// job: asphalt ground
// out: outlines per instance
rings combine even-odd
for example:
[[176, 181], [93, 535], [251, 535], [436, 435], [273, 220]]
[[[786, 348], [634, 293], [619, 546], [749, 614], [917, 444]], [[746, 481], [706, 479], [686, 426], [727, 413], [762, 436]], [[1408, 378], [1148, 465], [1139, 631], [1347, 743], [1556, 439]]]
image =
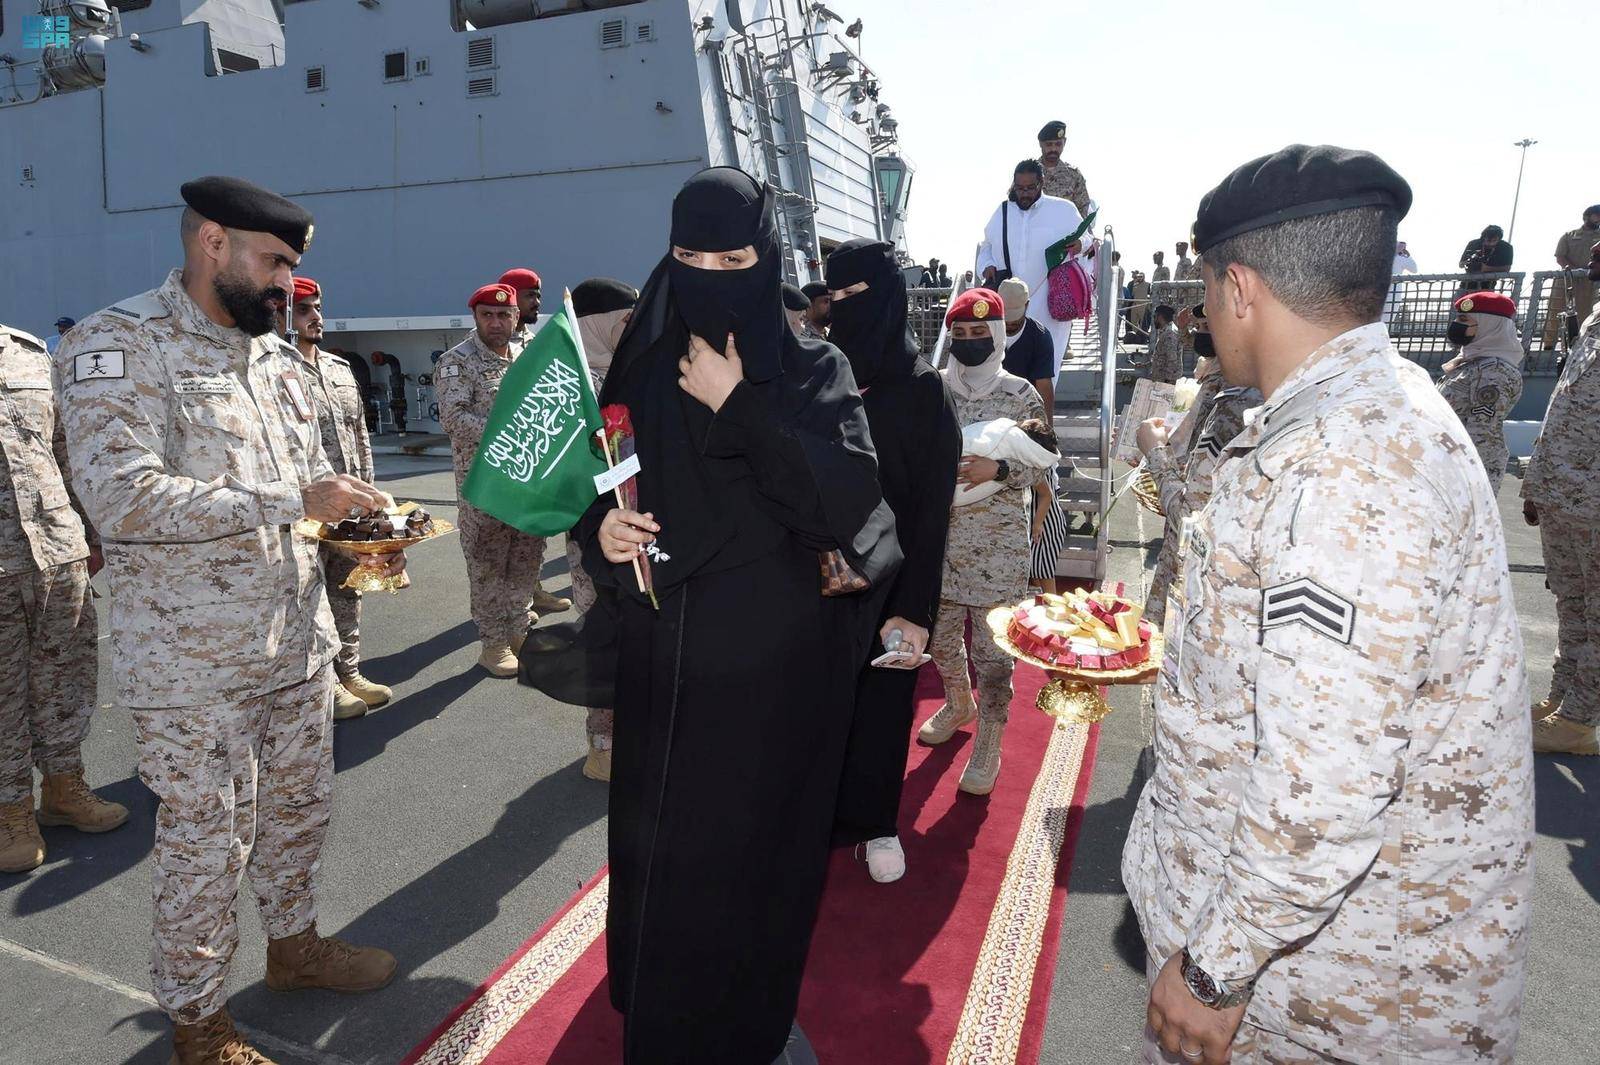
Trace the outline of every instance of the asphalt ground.
[[[246, 887], [239, 904], [241, 940], [228, 985], [233, 1016], [274, 1059], [286, 1065], [361, 1065], [396, 1062], [575, 891], [604, 861], [605, 788], [582, 778], [583, 714], [478, 670], [459, 543], [452, 536], [412, 551], [413, 588], [397, 596], [369, 596], [362, 625], [367, 674], [396, 688], [394, 704], [337, 728], [335, 810], [317, 891], [322, 930], [394, 950], [401, 964], [395, 983], [379, 993], [349, 997], [324, 992], [270, 993], [262, 982], [265, 942]], [[0, 875], [0, 1064], [167, 1062], [169, 1027], [149, 996], [150, 852], [156, 802], [136, 777], [131, 724], [124, 711], [103, 705], [85, 747], [89, 782], [133, 811], [128, 826], [102, 837], [46, 828], [47, 864], [27, 876]], [[1087, 815], [1077, 848], [1042, 1061], [1052, 1064], [1131, 1061], [1143, 1024], [1142, 948], [1118, 880], [1120, 849], [1140, 782], [1139, 758], [1149, 731], [1148, 691], [1118, 688], [1102, 732]], [[1593, 961], [1600, 924], [1600, 871], [1589, 844], [1596, 831], [1591, 794], [1600, 789], [1600, 760], [1540, 758], [1537, 919], [1520, 1060], [1555, 1065], [1597, 1061]], [[1555, 631], [1536, 532], [1519, 521], [1515, 477], [1507, 477], [1502, 498], [1534, 692], [1545, 694]], [[377, 465], [383, 487], [453, 520], [454, 496], [447, 458], [382, 457]], [[1127, 497], [1113, 515], [1112, 577], [1136, 584], [1160, 531], [1159, 521]], [[553, 541], [545, 569], [547, 587], [559, 593], [569, 585], [561, 545]], [[102, 692], [112, 690], [102, 662]]]

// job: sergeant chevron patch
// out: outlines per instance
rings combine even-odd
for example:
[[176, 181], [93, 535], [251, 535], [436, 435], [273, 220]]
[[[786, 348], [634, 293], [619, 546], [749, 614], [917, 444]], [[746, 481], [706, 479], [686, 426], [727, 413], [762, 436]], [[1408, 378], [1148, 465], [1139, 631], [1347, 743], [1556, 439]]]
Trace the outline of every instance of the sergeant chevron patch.
[[1211, 431], [1207, 430], [1200, 439], [1197, 445], [1197, 450], [1210, 454], [1213, 458], [1219, 457], [1222, 449], [1222, 444]]
[[1495, 407], [1491, 404], [1472, 407], [1470, 413], [1478, 417], [1485, 419], [1489, 419], [1493, 417], [1495, 413]]
[[1352, 602], [1330, 591], [1312, 579], [1303, 578], [1265, 589], [1263, 593], [1261, 617], [1262, 630], [1298, 622], [1343, 644], [1349, 644], [1353, 631], [1355, 608]]

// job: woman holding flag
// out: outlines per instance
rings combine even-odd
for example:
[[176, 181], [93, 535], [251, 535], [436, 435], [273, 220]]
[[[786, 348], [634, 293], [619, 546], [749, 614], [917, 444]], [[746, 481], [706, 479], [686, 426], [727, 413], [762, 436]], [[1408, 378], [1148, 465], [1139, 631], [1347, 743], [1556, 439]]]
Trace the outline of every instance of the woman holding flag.
[[[609, 830], [611, 875], [608, 941], [611, 999], [625, 1017], [625, 1062], [743, 1065], [772, 1061], [787, 1043], [822, 885], [855, 685], [872, 635], [848, 593], [888, 581], [900, 560], [892, 513], [883, 500], [863, 406], [845, 358], [827, 342], [798, 339], [786, 325], [781, 299], [780, 252], [770, 192], [740, 170], [714, 167], [691, 178], [673, 202], [670, 251], [649, 279], [607, 377], [600, 402], [627, 406], [640, 462], [637, 511], [602, 497], [580, 526], [587, 569], [620, 593], [616, 714]], [[635, 580], [634, 561], [647, 558], [656, 606]]]

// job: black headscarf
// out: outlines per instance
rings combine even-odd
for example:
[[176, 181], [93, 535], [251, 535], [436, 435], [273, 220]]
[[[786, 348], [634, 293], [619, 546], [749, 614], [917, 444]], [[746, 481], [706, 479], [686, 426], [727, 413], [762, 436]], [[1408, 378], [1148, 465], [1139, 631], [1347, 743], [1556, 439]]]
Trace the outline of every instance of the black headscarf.
[[907, 291], [904, 275], [893, 257], [893, 244], [856, 237], [838, 246], [828, 257], [826, 267], [828, 288], [837, 291], [864, 281], [870, 287], [843, 300], [834, 300], [829, 340], [847, 355], [858, 386], [865, 389], [881, 382], [909, 375], [921, 351], [907, 323]]
[[[687, 352], [691, 332], [723, 351], [729, 331], [735, 336], [747, 386], [786, 445], [798, 447], [818, 489], [828, 535], [794, 534], [818, 551], [839, 548], [856, 571], [873, 581], [898, 565], [892, 515], [877, 489], [874, 453], [863, 409], [846, 362], [831, 344], [797, 338], [785, 320], [781, 295], [781, 255], [771, 195], [766, 188], [735, 167], [702, 170], [685, 184], [673, 203], [671, 244], [696, 251], [724, 252], [754, 246], [758, 263], [744, 270], [703, 270], [675, 260], [670, 250], [647, 281], [602, 390], [601, 404], [622, 403], [629, 407], [641, 461], [639, 505], [663, 526], [659, 547], [670, 559], [652, 564], [655, 586], [662, 594], [697, 572], [730, 569], [771, 553], [798, 523], [761, 485], [752, 455], [708, 454], [713, 413], [679, 386], [679, 361]], [[631, 578], [620, 582], [625, 595], [635, 591]]]

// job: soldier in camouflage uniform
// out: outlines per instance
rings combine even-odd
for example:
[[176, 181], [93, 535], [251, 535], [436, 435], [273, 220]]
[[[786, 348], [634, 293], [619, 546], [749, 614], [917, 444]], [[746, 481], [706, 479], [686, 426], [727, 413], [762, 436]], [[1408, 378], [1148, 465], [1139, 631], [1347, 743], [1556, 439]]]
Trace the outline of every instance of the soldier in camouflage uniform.
[[1178, 241], [1175, 247], [1177, 261], [1173, 269], [1173, 280], [1178, 282], [1199, 280], [1198, 271], [1195, 261], [1188, 256], [1188, 242]]
[[[335, 520], [385, 506], [380, 492], [328, 466], [299, 358], [271, 329], [288, 298], [290, 271], [311, 238], [310, 216], [291, 202], [236, 178], [206, 178], [183, 185], [185, 262], [160, 287], [90, 316], [71, 332], [55, 355], [55, 369], [74, 484], [103, 541], [110, 593], [115, 698], [133, 712], [141, 778], [159, 799], [154, 850], [154, 988], [157, 1002], [176, 1024], [174, 1059], [180, 1065], [258, 1065], [268, 1060], [243, 1042], [228, 1016], [223, 987], [238, 937], [234, 906], [241, 876], [248, 876], [269, 938], [266, 983], [276, 991], [311, 986], [361, 991], [386, 984], [396, 966], [393, 955], [318, 935], [312, 887], [330, 816], [332, 783], [331, 664], [337, 645], [315, 541], [294, 533], [298, 519]], [[394, 556], [386, 568], [400, 573], [404, 557]]]
[[1213, 480], [1224, 449], [1244, 429], [1246, 412], [1260, 405], [1262, 398], [1257, 389], [1229, 386], [1217, 364], [1202, 305], [1193, 309], [1197, 351], [1202, 353], [1195, 372], [1201, 386], [1189, 412], [1168, 443], [1153, 448], [1145, 455], [1147, 468], [1156, 482], [1164, 516], [1163, 540], [1145, 603], [1145, 616], [1158, 626], [1165, 617], [1167, 591], [1180, 563], [1180, 543], [1184, 518], [1203, 509], [1211, 497]]
[[[324, 332], [321, 287], [309, 277], [294, 278], [293, 307], [296, 347], [302, 361], [301, 374], [316, 414], [322, 448], [333, 470], [370, 484], [375, 482], [373, 456], [366, 425], [364, 402], [350, 365], [341, 357], [318, 348]], [[386, 705], [392, 699], [392, 689], [366, 679], [360, 672], [360, 636], [361, 592], [343, 586], [361, 559], [353, 554], [325, 545], [321, 551], [328, 599], [341, 647], [335, 659], [334, 718], [338, 721], [362, 716], [370, 709]]]
[[1451, 343], [1463, 345], [1459, 354], [1444, 364], [1439, 390], [1466, 428], [1488, 476], [1492, 495], [1497, 498], [1509, 457], [1504, 435], [1504, 422], [1524, 391], [1521, 365], [1524, 353], [1516, 325], [1516, 306], [1512, 298], [1493, 292], [1465, 294], [1453, 301], [1457, 317], [1448, 327]]
[[[85, 783], [80, 749], [97, 699], [97, 626], [88, 581], [101, 560], [98, 542], [68, 484], [65, 442], [56, 414], [50, 360], [45, 343], [31, 334], [0, 325], [0, 873], [24, 872], [42, 864], [46, 850], [38, 825], [70, 826], [86, 832], [106, 832], [126, 822], [127, 808], [98, 798]], [[41, 806], [35, 819], [32, 772], [36, 765], [43, 776]]]
[[[1558, 639], [1550, 697], [1535, 708], [1534, 744], [1537, 752], [1595, 755], [1600, 752], [1595, 726], [1600, 726], [1600, 479], [1595, 470], [1600, 467], [1600, 312], [1598, 308], [1583, 324], [1578, 343], [1566, 363], [1554, 391], [1522, 485], [1526, 521], [1539, 527], [1545, 559], [1548, 586], [1556, 599]], [[1594, 245], [1588, 276], [1600, 282], [1600, 244]]]
[[542, 280], [536, 272], [528, 268], [513, 268], [505, 272], [499, 279], [498, 283], [509, 286], [515, 291], [518, 311], [518, 324], [511, 341], [519, 351], [531, 341], [536, 333], [542, 300]]
[[1154, 314], [1154, 326], [1149, 344], [1150, 376], [1154, 382], [1175, 384], [1182, 373], [1182, 348], [1180, 338], [1174, 323], [1175, 309], [1169, 305], [1163, 304], [1156, 307]]
[[[983, 500], [952, 508], [938, 615], [928, 648], [944, 684], [948, 702], [922, 726], [918, 736], [928, 744], [944, 743], [963, 725], [978, 720], [977, 737], [958, 787], [969, 794], [986, 795], [992, 790], [1000, 768], [1001, 741], [1011, 700], [1014, 661], [990, 639], [986, 618], [994, 607], [1015, 605], [1027, 595], [1031, 552], [1027, 499], [1040, 471], [974, 456], [963, 456], [957, 483], [978, 484], [997, 479], [1004, 489]], [[996, 292], [981, 288], [969, 290], [951, 304], [946, 316], [951, 336], [951, 355], [944, 375], [962, 427], [999, 418], [1020, 421], [1049, 418], [1032, 384], [1002, 370], [1005, 347], [1004, 304]], [[976, 699], [969, 678], [965, 633], [969, 619], [973, 626], [971, 657], [977, 676]]]
[[478, 663], [495, 677], [514, 677], [517, 671], [516, 655], [528, 627], [542, 614], [569, 609], [570, 601], [547, 594], [538, 583], [547, 542], [500, 522], [460, 498], [460, 489], [475, 456], [503, 376], [523, 348], [512, 339], [518, 318], [515, 291], [507, 284], [481, 286], [468, 301], [477, 326], [467, 338], [440, 356], [435, 376], [440, 422], [450, 440], [459, 505], [461, 543], [468, 573], [471, 612], [483, 646]]
[[[1225, 451], [1210, 504], [1186, 520], [1182, 591], [1170, 597], [1155, 708], [1154, 767], [1131, 824], [1121, 871], [1147, 946], [1151, 983], [1145, 1061], [1205, 1065], [1320, 1062], [1512, 1062], [1518, 1035], [1532, 886], [1533, 788], [1521, 640], [1498, 513], [1465, 432], [1422, 370], [1397, 355], [1380, 320], [1398, 219], [1410, 205], [1410, 188], [1375, 155], [1299, 145], [1245, 165], [1203, 200], [1196, 227], [1213, 295], [1209, 324], [1229, 380], [1265, 386], [1266, 403]], [[1340, 291], [1306, 281], [1307, 271], [1349, 257]]]
[[1066, 126], [1064, 122], [1053, 121], [1046, 124], [1039, 132], [1040, 161], [1043, 169], [1042, 180], [1043, 194], [1069, 200], [1076, 206], [1081, 216], [1087, 218], [1093, 208], [1082, 172], [1060, 159], [1065, 145]]

